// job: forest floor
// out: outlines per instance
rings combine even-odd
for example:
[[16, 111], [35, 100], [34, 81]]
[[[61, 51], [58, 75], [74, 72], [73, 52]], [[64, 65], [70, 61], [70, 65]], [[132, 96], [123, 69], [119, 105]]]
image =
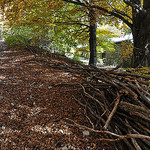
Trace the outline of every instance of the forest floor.
[[[1, 40], [0, 45], [0, 115], [0, 143], [1, 145], [0, 150], [47, 150], [56, 149], [65, 150], [69, 149], [80, 150], [90, 150], [95, 149], [104, 150], [109, 150], [114, 149], [111, 143], [105, 142], [103, 141], [93, 142], [97, 137], [99, 138], [105, 136], [99, 133], [95, 134], [89, 133], [87, 130], [73, 126], [73, 127], [68, 125], [61, 120], [70, 119], [79, 124], [87, 126], [89, 124], [88, 119], [84, 117], [84, 112], [79, 104], [74, 100], [74, 96], [82, 96], [80, 90], [72, 86], [60, 86], [63, 84], [69, 85], [69, 83], [75, 83], [78, 79], [73, 73], [67, 72], [61, 69], [48, 67], [45, 66], [32, 60], [35, 56], [30, 52], [25, 49], [6, 48], [3, 42]], [[48, 57], [49, 61], [54, 63], [58, 63], [60, 62], [66, 64], [65, 60], [57, 59], [53, 57]]]

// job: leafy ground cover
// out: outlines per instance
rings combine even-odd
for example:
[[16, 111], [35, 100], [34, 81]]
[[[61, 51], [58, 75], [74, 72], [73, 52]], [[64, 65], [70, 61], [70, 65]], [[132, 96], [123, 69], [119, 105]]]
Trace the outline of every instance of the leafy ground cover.
[[150, 76], [150, 67], [142, 67], [138, 68], [126, 68], [126, 71], [129, 72], [136, 74], [147, 76]]
[[[12, 150], [16, 149], [27, 150], [33, 150], [70, 149], [99, 149], [101, 150], [106, 149], [110, 150], [115, 148], [113, 146], [110, 142], [102, 141], [95, 141], [96, 138], [102, 138], [106, 135], [99, 133], [93, 134], [83, 128], [79, 128], [75, 126], [70, 126], [61, 120], [71, 120], [78, 124], [83, 125], [90, 126], [88, 118], [87, 119], [83, 109], [81, 109], [80, 105], [74, 100], [74, 96], [79, 99], [83, 96], [79, 88], [76, 87], [76, 85], [72, 86], [68, 86], [70, 82], [72, 84], [80, 80], [76, 75], [70, 72], [65, 71], [58, 68], [47, 67], [40, 64], [34, 61], [35, 55], [25, 49], [7, 48], [4, 49], [3, 43], [1, 43], [0, 55], [1, 59], [0, 72], [0, 85], [1, 89], [0, 102], [0, 138], [1, 150]], [[50, 62], [58, 64], [62, 63], [66, 66], [66, 61], [49, 56], [48, 58]], [[42, 56], [37, 56], [42, 60]], [[61, 86], [63, 84], [66, 86]]]

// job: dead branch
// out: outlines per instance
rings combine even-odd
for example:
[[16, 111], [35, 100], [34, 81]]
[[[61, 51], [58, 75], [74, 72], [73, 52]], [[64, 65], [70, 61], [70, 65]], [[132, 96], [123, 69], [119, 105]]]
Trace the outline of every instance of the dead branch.
[[117, 109], [118, 104], [119, 104], [121, 94], [120, 96], [119, 93], [117, 93], [118, 97], [117, 95], [116, 102], [113, 109], [108, 118], [105, 125], [104, 125], [103, 129], [106, 130], [111, 120]]

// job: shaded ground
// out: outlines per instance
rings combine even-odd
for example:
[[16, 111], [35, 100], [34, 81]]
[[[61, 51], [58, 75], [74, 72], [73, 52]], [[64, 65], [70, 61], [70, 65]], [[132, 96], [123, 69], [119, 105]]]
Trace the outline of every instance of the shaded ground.
[[[101, 149], [99, 150], [107, 149], [112, 150], [111, 146], [109, 147], [108, 143], [102, 142], [97, 143], [93, 142], [96, 137], [100, 137], [103, 135], [98, 135], [90, 133], [90, 135], [86, 134], [84, 129], [79, 129], [75, 127], [70, 127], [61, 121], [61, 119], [68, 118], [73, 120], [77, 123], [84, 125], [89, 124], [87, 119], [83, 115], [84, 113], [78, 104], [74, 100], [73, 95], [81, 97], [81, 92], [74, 86], [59, 86], [60, 83], [73, 83], [78, 79], [74, 76], [75, 75], [65, 71], [52, 68], [45, 67], [33, 61], [27, 61], [33, 59], [34, 55], [28, 51], [23, 49], [4, 49], [4, 45], [2, 41], [0, 44], [0, 87], [1, 91], [0, 96], [0, 138], [1, 150], [11, 150], [15, 149], [20, 150], [37, 150], [66, 149], [73, 149], [77, 150], [82, 149]], [[49, 57], [49, 61], [59, 63], [60, 60]]]

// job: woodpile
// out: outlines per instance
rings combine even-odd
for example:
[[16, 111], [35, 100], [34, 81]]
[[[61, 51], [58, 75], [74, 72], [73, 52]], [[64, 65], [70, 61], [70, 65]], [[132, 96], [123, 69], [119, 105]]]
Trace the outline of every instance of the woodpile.
[[111, 139], [104, 139], [110, 141], [117, 141], [121, 140], [125, 143], [123, 144], [120, 142], [116, 143], [116, 148], [120, 149], [124, 149], [125, 146], [131, 149], [149, 149], [150, 145], [150, 137], [147, 135], [150, 135], [150, 92], [149, 94], [150, 88], [150, 77], [139, 76], [127, 73], [118, 73], [113, 69], [109, 71], [103, 70], [93, 67], [92, 67], [80, 72], [84, 75], [83, 83], [79, 85], [82, 87], [85, 98], [84, 101], [80, 102], [76, 99], [86, 111], [89, 119], [91, 123], [91, 128], [98, 130], [103, 130], [106, 134], [108, 130], [112, 134], [108, 133]]
[[[36, 59], [36, 62], [41, 65], [44, 65], [48, 67], [63, 69], [73, 74], [77, 79], [75, 83], [69, 85], [75, 86], [81, 90], [78, 91], [82, 92], [82, 100], [77, 96], [73, 96], [75, 101], [81, 105], [85, 112], [84, 116], [85, 115], [89, 122], [90, 126], [85, 126], [78, 124], [72, 120], [68, 119], [62, 119], [62, 123], [63, 122], [69, 125], [83, 128], [91, 132], [100, 133], [104, 133], [106, 136], [106, 138], [97, 138], [96, 141], [107, 141], [114, 142], [117, 150], [124, 149], [149, 150], [150, 144], [150, 81], [150, 77], [133, 74], [126, 72], [118, 72], [117, 70], [121, 65], [111, 70], [103, 70], [96, 67], [78, 64], [68, 63], [54, 63], [47, 60]], [[64, 86], [68, 83], [60, 83]]]

